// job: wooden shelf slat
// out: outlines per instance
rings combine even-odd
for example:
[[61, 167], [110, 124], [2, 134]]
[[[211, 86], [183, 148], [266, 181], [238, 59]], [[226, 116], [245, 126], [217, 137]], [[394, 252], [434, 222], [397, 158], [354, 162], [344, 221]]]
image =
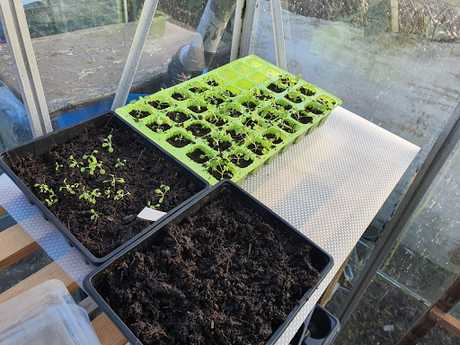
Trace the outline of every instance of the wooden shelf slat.
[[105, 345], [123, 345], [127, 343], [126, 340], [118, 329], [106, 315], [107, 314], [99, 314], [92, 322], [93, 327], [101, 343]]
[[6, 214], [7, 214], [7, 212], [0, 204], [0, 216], [2, 216]]
[[16, 224], [11, 227], [0, 232], [0, 271], [4, 269], [14, 263], [20, 260], [40, 248], [39, 246], [30, 236], [19, 224]]
[[58, 279], [62, 281], [70, 292], [74, 291], [79, 287], [64, 271], [56, 262], [53, 262], [48, 265], [17, 284], [8, 290], [0, 294], [0, 303], [2, 303], [48, 280], [53, 279]]
[[441, 326], [454, 335], [458, 337], [460, 337], [460, 321], [448, 314], [444, 312], [439, 308], [435, 306], [430, 311], [429, 315], [430, 319], [434, 321], [439, 325]]

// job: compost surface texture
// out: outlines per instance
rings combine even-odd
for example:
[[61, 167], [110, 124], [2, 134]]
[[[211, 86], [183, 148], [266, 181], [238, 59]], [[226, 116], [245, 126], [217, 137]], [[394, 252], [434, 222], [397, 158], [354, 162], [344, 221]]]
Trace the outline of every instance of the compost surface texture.
[[103, 272], [96, 289], [137, 337], [145, 344], [264, 344], [283, 322], [309, 288], [316, 284], [319, 274], [310, 261], [310, 247], [297, 239], [293, 239], [264, 222], [258, 213], [244, 206], [233, 196], [224, 194], [202, 208], [194, 215], [190, 215], [177, 225], [170, 223], [163, 228], [154, 244], [141, 251], [131, 250]]
[[[135, 217], [149, 203], [162, 211], [167, 212], [177, 206], [196, 193], [196, 186], [185, 179], [172, 166], [129, 133], [110, 127], [89, 129], [78, 137], [67, 143], [52, 147], [45, 156], [24, 159], [12, 169], [25, 184], [49, 209], [64, 226], [96, 257], [103, 257], [133, 237], [147, 227], [151, 223]], [[106, 173], [101, 174], [100, 168], [96, 168], [92, 176], [88, 169], [81, 173], [81, 168], [89, 166], [88, 160], [83, 159], [84, 154], [90, 157], [91, 153]], [[42, 192], [36, 184], [48, 186], [56, 194], [57, 202], [48, 207], [46, 200], [50, 193]], [[89, 193], [96, 189], [102, 194], [94, 198], [97, 203], [93, 203], [81, 196], [85, 192]], [[154, 192], [158, 189], [164, 190], [161, 185], [171, 187], [160, 204], [161, 194]], [[107, 147], [101, 147], [105, 140], [111, 135], [113, 153], [109, 152]], [[115, 200], [119, 190], [123, 191], [124, 196]], [[70, 167], [73, 161], [71, 155], [78, 164], [74, 168]], [[66, 188], [67, 184], [75, 194]], [[121, 161], [122, 165], [114, 166]]]

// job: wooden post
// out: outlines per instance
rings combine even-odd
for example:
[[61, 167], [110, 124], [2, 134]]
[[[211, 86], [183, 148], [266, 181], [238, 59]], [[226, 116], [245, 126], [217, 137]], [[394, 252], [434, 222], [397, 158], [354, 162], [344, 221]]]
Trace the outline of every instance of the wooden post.
[[398, 0], [390, 0], [391, 14], [391, 28], [392, 32], [399, 32], [399, 12], [398, 14], [399, 9]]

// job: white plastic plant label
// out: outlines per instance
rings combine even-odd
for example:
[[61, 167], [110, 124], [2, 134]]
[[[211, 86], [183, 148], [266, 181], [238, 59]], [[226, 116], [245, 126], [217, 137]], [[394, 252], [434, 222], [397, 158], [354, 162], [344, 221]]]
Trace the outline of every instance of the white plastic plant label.
[[167, 213], [150, 208], [146, 207], [136, 216], [139, 218], [144, 219], [150, 221], [156, 221], [164, 215]]

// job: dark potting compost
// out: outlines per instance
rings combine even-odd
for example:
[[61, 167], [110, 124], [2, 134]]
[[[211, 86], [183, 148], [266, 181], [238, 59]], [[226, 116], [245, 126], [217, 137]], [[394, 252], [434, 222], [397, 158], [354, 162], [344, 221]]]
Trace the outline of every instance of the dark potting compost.
[[[202, 190], [206, 184], [190, 178], [174, 166], [166, 158], [145, 145], [138, 137], [110, 123], [104, 126], [96, 127], [92, 125], [86, 126], [80, 135], [67, 142], [51, 145], [43, 155], [31, 156], [17, 160], [9, 167], [19, 179], [48, 209], [67, 230], [96, 258], [105, 257], [150, 226], [153, 223], [136, 217], [144, 207], [150, 207], [165, 212], [169, 212]], [[102, 262], [90, 262], [97, 265]]]
[[130, 331], [144, 344], [266, 344], [300, 302], [304, 302], [322, 277], [332, 264], [330, 259], [324, 259], [327, 255], [298, 234], [287, 231], [287, 223], [279, 224], [271, 218], [268, 222], [262, 214], [271, 212], [263, 206], [264, 212], [245, 205], [248, 198], [223, 188], [217, 194], [214, 187], [209, 194], [203, 196], [169, 221], [165, 221], [146, 239], [139, 241], [85, 280], [85, 285], [94, 299], [104, 300], [110, 308], [103, 310], [109, 315], [114, 312], [122, 321], [130, 330], [125, 336], [131, 342]]

